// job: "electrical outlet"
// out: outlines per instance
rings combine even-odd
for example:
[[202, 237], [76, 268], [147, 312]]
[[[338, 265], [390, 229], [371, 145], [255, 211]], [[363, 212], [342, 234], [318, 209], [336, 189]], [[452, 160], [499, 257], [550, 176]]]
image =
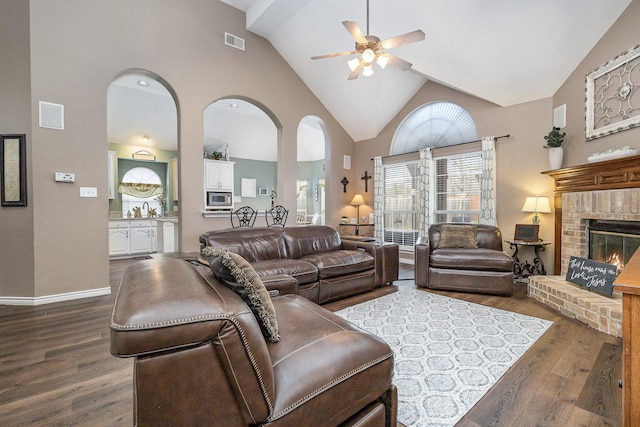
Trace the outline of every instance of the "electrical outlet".
[[80, 187], [80, 197], [92, 198], [96, 198], [97, 196], [97, 188], [95, 187]]

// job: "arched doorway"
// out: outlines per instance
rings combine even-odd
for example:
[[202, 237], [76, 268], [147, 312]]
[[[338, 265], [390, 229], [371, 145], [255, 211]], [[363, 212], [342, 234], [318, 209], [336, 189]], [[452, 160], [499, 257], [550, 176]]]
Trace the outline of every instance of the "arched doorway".
[[[156, 219], [171, 221], [174, 246], [170, 249], [179, 250], [178, 228], [173, 227], [179, 220], [180, 213], [179, 204], [179, 181], [178, 105], [174, 91], [166, 81], [156, 74], [146, 70], [136, 69], [128, 69], [119, 74], [110, 84], [107, 93], [107, 136], [109, 159], [108, 169], [109, 219], [126, 218], [129, 211], [134, 207], [138, 207], [132, 196], [122, 192], [120, 186], [123, 175], [136, 168], [150, 169], [158, 176], [157, 189], [149, 200], [137, 200], [141, 205], [146, 202], [144, 213], [146, 217], [153, 215], [149, 208], [155, 209]], [[158, 233], [152, 230], [154, 235], [162, 236], [161, 228], [162, 224], [158, 223]], [[155, 241], [149, 247], [156, 248]]]
[[256, 210], [269, 210], [273, 196], [277, 204], [278, 180], [278, 156], [279, 134], [278, 130], [281, 126], [265, 107], [255, 100], [241, 97], [226, 97], [210, 104], [203, 110], [203, 152], [210, 157], [214, 152], [221, 153], [226, 160], [233, 162], [234, 172], [234, 207], [250, 206]]

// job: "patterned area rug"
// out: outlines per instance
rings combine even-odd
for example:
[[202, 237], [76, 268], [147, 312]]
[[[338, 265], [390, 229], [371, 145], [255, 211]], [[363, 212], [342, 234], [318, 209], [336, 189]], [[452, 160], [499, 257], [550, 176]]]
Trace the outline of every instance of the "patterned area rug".
[[398, 420], [407, 426], [416, 427], [442, 427], [455, 425], [495, 383], [551, 325], [549, 321], [454, 299], [413, 289], [395, 293], [341, 310], [337, 314], [355, 324], [383, 338], [393, 348], [395, 359], [394, 384], [398, 387], [399, 403]]

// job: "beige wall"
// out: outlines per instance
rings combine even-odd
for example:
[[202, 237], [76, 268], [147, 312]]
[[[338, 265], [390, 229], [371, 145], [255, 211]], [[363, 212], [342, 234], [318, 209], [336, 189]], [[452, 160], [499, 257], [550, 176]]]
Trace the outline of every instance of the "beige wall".
[[[1, 77], [3, 86], [20, 84], [14, 98], [31, 96], [29, 105], [25, 103], [13, 131], [31, 133], [33, 164], [29, 167], [30, 205], [33, 209], [33, 221], [23, 211], [20, 217], [4, 208], [0, 210], [0, 223], [15, 246], [0, 248], [0, 259], [16, 261], [14, 254], [27, 254], [11, 265], [15, 275], [8, 278], [4, 267], [0, 296], [42, 296], [108, 287], [108, 252], [106, 180], [107, 143], [106, 108], [107, 89], [113, 78], [126, 69], [147, 69], [166, 81], [175, 95], [178, 107], [181, 199], [181, 249], [187, 251], [199, 250], [198, 237], [203, 230], [228, 227], [228, 220], [202, 218], [202, 112], [207, 105], [222, 97], [237, 96], [253, 99], [264, 105], [282, 126], [279, 153], [279, 202], [295, 210], [295, 178], [285, 171], [295, 170], [297, 126], [303, 116], [313, 114], [325, 122], [334, 145], [328, 150], [330, 160], [327, 165], [327, 211], [337, 211], [334, 187], [341, 191], [339, 181], [343, 175], [341, 159], [343, 154], [353, 155], [354, 143], [267, 41], [245, 30], [244, 13], [221, 2], [206, 0], [175, 1], [171, 0], [114, 0], [104, 1], [68, 0], [61, 2], [0, 0], [0, 16], [9, 18], [14, 34], [3, 34], [2, 46], [15, 46], [16, 68], [11, 77]], [[65, 105], [65, 131], [37, 128], [37, 101], [53, 102]], [[246, 52], [224, 46], [224, 31], [246, 38]], [[54, 183], [53, 172], [71, 172], [76, 174], [75, 184]], [[79, 186], [98, 187], [97, 199], [79, 198]], [[31, 251], [34, 263], [27, 262]], [[31, 54], [30, 83], [28, 63]]]
[[[107, 201], [106, 196], [106, 95], [109, 84], [116, 75], [127, 69], [147, 69], [167, 81], [176, 97], [179, 119], [179, 143], [181, 182], [181, 250], [198, 250], [197, 236], [204, 230], [228, 226], [226, 220], [205, 219], [200, 215], [202, 184], [202, 111], [208, 104], [222, 97], [235, 96], [251, 98], [265, 105], [281, 124], [279, 152], [279, 202], [295, 210], [295, 181], [286, 172], [295, 169], [297, 124], [307, 114], [319, 116], [328, 128], [330, 142], [327, 148], [327, 224], [336, 224], [341, 214], [353, 215], [353, 207], [347, 205], [356, 191], [363, 193], [364, 185], [360, 177], [366, 170], [372, 171], [371, 156], [388, 154], [393, 133], [403, 118], [420, 104], [440, 100], [457, 103], [471, 112], [481, 136], [512, 134], [497, 144], [498, 178], [498, 223], [507, 238], [512, 236], [515, 223], [529, 223], [530, 216], [519, 211], [526, 196], [538, 193], [551, 196], [552, 179], [539, 173], [549, 168], [543, 138], [551, 126], [553, 106], [567, 104], [567, 137], [565, 166], [583, 163], [590, 153], [632, 144], [636, 149], [640, 128], [584, 143], [584, 75], [639, 41], [640, 0], [636, 0], [552, 98], [504, 108], [428, 81], [377, 138], [355, 144], [266, 40], [246, 31], [243, 13], [222, 3], [208, 0], [178, 2], [171, 0], [103, 1], [67, 0], [63, 2], [0, 0], [0, 130], [4, 133], [27, 133], [28, 208], [0, 208], [0, 230], [3, 244], [0, 248], [0, 297], [34, 297], [108, 287]], [[65, 105], [65, 131], [38, 128], [37, 101], [55, 102]], [[246, 53], [223, 46], [224, 31], [246, 38]], [[53, 172], [75, 172], [76, 184], [55, 184]], [[79, 186], [96, 186], [98, 199], [79, 199]], [[552, 240], [551, 215], [543, 215], [541, 237]], [[352, 155], [352, 170], [341, 168], [344, 154]], [[339, 182], [345, 175], [351, 183], [346, 194]], [[544, 255], [545, 264], [551, 269], [552, 247]], [[370, 206], [372, 190], [364, 194]]]
[[567, 133], [564, 145], [565, 149], [563, 166], [567, 167], [587, 163], [587, 157], [596, 152], [601, 152], [611, 149], [617, 149], [627, 145], [640, 150], [640, 127], [634, 128], [586, 142], [585, 133], [585, 77], [589, 73], [628, 49], [640, 44], [640, 0], [633, 0], [622, 15], [589, 53], [573, 72], [553, 97], [553, 108], [566, 104], [566, 127], [562, 130]]
[[[537, 194], [551, 196], [553, 181], [548, 177], [539, 173], [548, 169], [548, 161], [547, 152], [542, 147], [544, 143], [543, 137], [551, 125], [551, 99], [545, 99], [509, 107], [501, 107], [433, 82], [427, 82], [385, 128], [377, 138], [356, 143], [357, 158], [356, 167], [357, 173], [363, 174], [365, 170], [373, 171], [371, 158], [378, 155], [384, 156], [389, 154], [394, 134], [404, 118], [421, 105], [438, 101], [452, 102], [466, 109], [474, 120], [480, 136], [499, 136], [510, 134], [509, 138], [499, 139], [496, 144], [497, 180], [497, 221], [505, 239], [512, 239], [516, 223], [531, 224], [531, 215], [521, 212], [525, 197]], [[540, 237], [548, 241], [553, 241], [553, 223], [551, 214], [544, 214], [541, 219]], [[356, 188], [364, 194], [368, 207], [361, 207], [361, 212], [369, 212], [372, 205], [373, 192], [364, 193], [364, 184], [359, 182]], [[541, 255], [549, 273], [553, 268], [553, 252], [551, 247]]]
[[[426, 83], [375, 139], [356, 143], [357, 159], [355, 163], [357, 175], [373, 169], [371, 158], [377, 155], [385, 156], [389, 154], [394, 133], [405, 117], [415, 109], [429, 102], [442, 101], [452, 102], [465, 108], [475, 121], [480, 137], [510, 134], [510, 138], [497, 141], [497, 221], [505, 238], [512, 238], [516, 223], [530, 223], [532, 215], [521, 212], [525, 197], [537, 194], [549, 196], [553, 205], [553, 179], [540, 173], [549, 169], [548, 152], [542, 148], [545, 143], [543, 138], [553, 125], [553, 108], [563, 104], [567, 104], [567, 137], [564, 144], [565, 152], [563, 167], [586, 163], [586, 159], [591, 153], [628, 145], [639, 149], [640, 128], [629, 130], [590, 142], [585, 142], [584, 129], [584, 101], [585, 75], [620, 53], [640, 42], [640, 0], [633, 0], [625, 12], [576, 69], [553, 97], [508, 107], [498, 106], [433, 82]], [[553, 214], [541, 214], [540, 236], [545, 240], [553, 242], [554, 238]], [[542, 255], [548, 273], [553, 273], [553, 261], [554, 241]], [[368, 208], [361, 207], [361, 212], [369, 212], [372, 205], [373, 192], [364, 193]], [[358, 180], [355, 191], [364, 192], [364, 184]]]
[[[29, 30], [29, 2], [23, 1], [0, 0], [0, 134], [26, 134], [27, 158], [27, 169], [32, 170], [31, 155], [33, 151], [31, 129], [29, 72], [30, 68], [29, 47], [30, 43]], [[34, 246], [33, 214], [36, 205], [32, 196], [33, 186], [31, 180], [27, 178], [27, 207], [0, 207], [0, 296], [10, 294], [21, 298], [34, 294]]]

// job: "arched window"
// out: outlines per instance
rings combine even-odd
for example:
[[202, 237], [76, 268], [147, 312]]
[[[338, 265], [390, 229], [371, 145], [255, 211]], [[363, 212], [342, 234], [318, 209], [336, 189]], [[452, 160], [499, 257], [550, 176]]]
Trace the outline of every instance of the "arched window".
[[122, 207], [123, 217], [134, 217], [136, 208], [140, 208], [142, 217], [150, 217], [150, 211], [155, 210], [157, 216], [162, 216], [164, 207], [164, 188], [160, 176], [154, 171], [145, 167], [134, 167], [125, 173], [119, 186], [119, 191], [122, 195]]
[[447, 102], [433, 102], [419, 107], [407, 116], [398, 128], [394, 136], [391, 150], [391, 154], [399, 154], [413, 152], [427, 147], [438, 148], [478, 140], [478, 135], [475, 123], [469, 113], [459, 105]]
[[[445, 150], [437, 150], [426, 160], [419, 158], [418, 151], [425, 148], [441, 148], [479, 140], [477, 130], [471, 115], [463, 108], [450, 102], [434, 102], [421, 106], [406, 116], [395, 133], [390, 150], [390, 155], [407, 154], [406, 156], [382, 160], [378, 181], [373, 184], [377, 186], [376, 193], [380, 195], [378, 206], [382, 208], [377, 220], [382, 223], [377, 232], [382, 234], [384, 241], [398, 243], [403, 250], [411, 250], [417, 239], [424, 232], [423, 225], [438, 222], [479, 222], [479, 207], [478, 203], [480, 191], [481, 154], [478, 146], [468, 145], [469, 151], [447, 155]], [[421, 193], [421, 181], [425, 188]], [[421, 162], [428, 162], [428, 166]]]

